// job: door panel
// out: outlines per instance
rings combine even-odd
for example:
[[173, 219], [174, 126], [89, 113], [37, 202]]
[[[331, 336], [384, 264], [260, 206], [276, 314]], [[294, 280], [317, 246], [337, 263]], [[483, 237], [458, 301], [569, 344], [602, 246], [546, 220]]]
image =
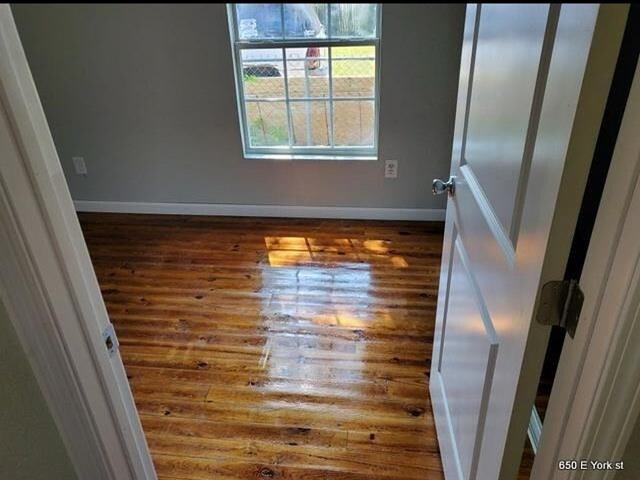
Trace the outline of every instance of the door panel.
[[482, 303], [481, 296], [468, 268], [468, 261], [460, 240], [456, 238], [452, 261], [450, 305], [443, 338], [449, 338], [453, 340], [441, 346], [441, 356], [440, 369], [444, 392], [448, 400], [447, 405], [448, 414], [452, 420], [452, 429], [460, 457], [461, 468], [465, 479], [472, 478], [476, 469], [479, 451], [482, 429], [482, 422], [486, 414], [486, 404], [492, 380], [498, 344], [496, 335], [485, 307]]
[[549, 5], [483, 5], [478, 29], [471, 96], [463, 161], [475, 176], [503, 230], [511, 237], [512, 222], [520, 176], [527, 171], [522, 168], [527, 134], [529, 130], [533, 98], [540, 65], [543, 43], [549, 10]]
[[512, 479], [517, 469], [550, 328], [532, 322], [538, 293], [545, 278], [561, 279], [584, 187], [583, 174], [567, 177], [572, 188], [560, 188], [564, 174], [588, 171], [588, 164], [581, 155], [579, 168], [568, 162], [572, 135], [583, 141], [586, 137], [574, 132], [574, 122], [599, 7], [591, 5], [468, 5], [465, 25], [451, 169], [456, 188], [448, 202], [437, 313], [430, 390], [444, 470], [447, 479], [481, 480]]

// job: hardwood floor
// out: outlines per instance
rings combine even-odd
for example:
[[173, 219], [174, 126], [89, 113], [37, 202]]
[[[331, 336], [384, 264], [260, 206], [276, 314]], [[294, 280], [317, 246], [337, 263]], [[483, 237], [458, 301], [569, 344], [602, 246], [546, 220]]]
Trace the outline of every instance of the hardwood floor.
[[159, 477], [163, 480], [216, 480], [276, 478], [285, 479], [418, 480], [443, 478], [428, 392], [428, 381], [442, 239], [441, 225], [425, 223], [102, 214], [79, 215], [105, 301], [120, 340], [122, 356]]

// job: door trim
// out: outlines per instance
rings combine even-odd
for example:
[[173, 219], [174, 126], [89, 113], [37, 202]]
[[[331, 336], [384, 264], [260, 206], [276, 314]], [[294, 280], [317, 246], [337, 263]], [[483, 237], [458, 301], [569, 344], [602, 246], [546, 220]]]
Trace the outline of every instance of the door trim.
[[640, 63], [636, 68], [635, 75], [595, 224], [580, 283], [586, 297], [575, 339], [566, 338], [548, 407], [538, 453], [534, 464], [531, 479], [536, 480], [551, 478], [560, 480], [601, 478], [612, 479], [616, 472], [580, 471], [558, 471], [558, 461], [574, 459], [620, 460], [640, 413], [640, 350], [634, 347], [640, 340], [640, 245], [637, 241], [640, 236], [640, 138], [637, 134], [640, 123]]
[[84, 479], [156, 479], [155, 472], [119, 354], [109, 356], [102, 340], [102, 330], [109, 320], [57, 154], [9, 6], [0, 5], [0, 134], [4, 137], [0, 145], [2, 160], [0, 169], [0, 296], [27, 356], [79, 478]]

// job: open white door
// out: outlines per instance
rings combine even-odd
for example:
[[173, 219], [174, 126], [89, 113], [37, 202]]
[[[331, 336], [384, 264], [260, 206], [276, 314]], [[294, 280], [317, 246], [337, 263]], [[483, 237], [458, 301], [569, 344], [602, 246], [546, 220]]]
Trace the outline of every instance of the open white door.
[[[601, 8], [597, 5], [482, 5], [468, 5], [465, 28], [451, 173], [452, 190], [443, 181], [433, 187], [449, 193], [430, 387], [437, 430], [446, 479], [515, 479], [522, 452], [528, 422], [550, 329], [533, 321], [541, 285], [550, 280], [562, 280], [571, 241], [615, 60], [593, 54]], [[585, 71], [597, 68], [595, 78], [586, 81]]]

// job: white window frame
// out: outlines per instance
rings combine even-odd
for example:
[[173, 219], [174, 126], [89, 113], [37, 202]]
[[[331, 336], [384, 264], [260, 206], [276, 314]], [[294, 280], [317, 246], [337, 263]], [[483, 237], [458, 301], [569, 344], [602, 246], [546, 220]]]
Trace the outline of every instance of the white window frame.
[[[293, 159], [344, 160], [378, 160], [380, 95], [380, 63], [381, 15], [382, 5], [377, 3], [376, 14], [376, 36], [372, 38], [338, 38], [284, 39], [284, 21], [283, 24], [283, 39], [273, 39], [245, 40], [239, 38], [236, 27], [237, 23], [235, 4], [227, 3], [227, 11], [236, 85], [236, 97], [244, 157], [248, 159], [267, 159], [286, 160]], [[283, 100], [286, 106], [289, 146], [264, 146], [254, 147], [250, 145], [244, 95], [241, 53], [242, 49], [281, 49], [285, 71], [283, 75], [285, 96]], [[343, 47], [345, 46], [374, 46], [375, 52], [374, 93], [373, 97], [333, 97], [331, 47]], [[289, 98], [288, 76], [286, 70], [286, 49], [312, 47], [327, 47], [328, 57], [328, 97], [324, 98], [307, 97], [293, 99]], [[333, 142], [333, 111], [334, 101], [362, 100], [374, 102], [373, 146], [335, 146]], [[291, 103], [309, 101], [326, 101], [330, 107], [329, 122], [329, 146], [293, 146], [293, 140], [291, 118]], [[330, 3], [327, 18], [327, 31], [331, 32], [331, 22]], [[280, 4], [283, 17], [284, 15], [284, 4]]]

